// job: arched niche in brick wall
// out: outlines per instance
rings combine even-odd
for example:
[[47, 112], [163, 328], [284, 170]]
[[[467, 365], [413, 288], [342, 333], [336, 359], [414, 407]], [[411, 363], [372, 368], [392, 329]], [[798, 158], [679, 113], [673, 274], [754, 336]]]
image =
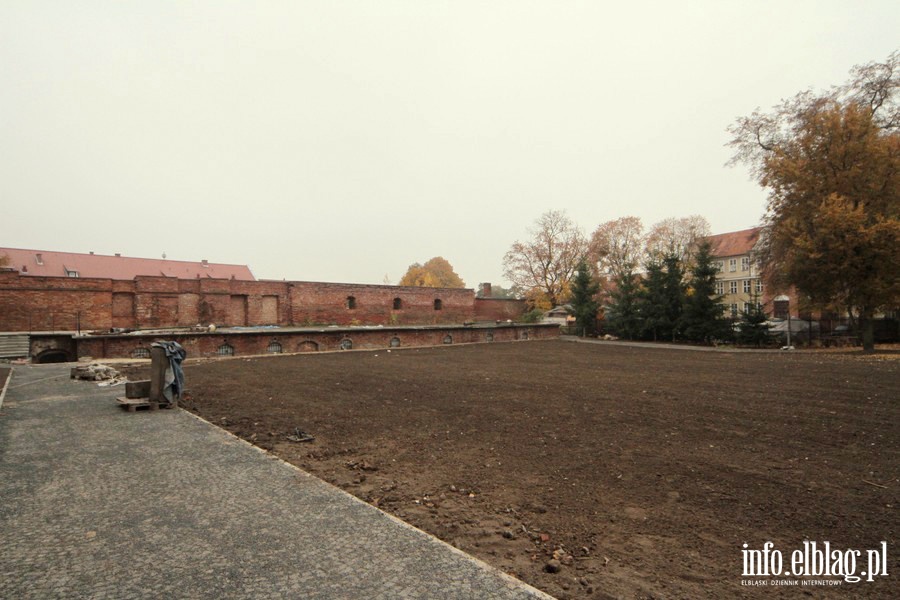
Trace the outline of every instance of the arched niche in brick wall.
[[319, 352], [319, 344], [312, 340], [306, 340], [299, 343], [297, 347], [297, 351], [302, 353], [309, 352]]
[[43, 351], [33, 358], [33, 362], [37, 364], [63, 363], [67, 362], [71, 362], [71, 358], [66, 350], [58, 349], [49, 349]]

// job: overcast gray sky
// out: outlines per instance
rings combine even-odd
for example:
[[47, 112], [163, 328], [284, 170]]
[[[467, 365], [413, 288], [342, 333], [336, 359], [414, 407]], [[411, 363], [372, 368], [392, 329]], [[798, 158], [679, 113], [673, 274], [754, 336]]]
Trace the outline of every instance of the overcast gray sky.
[[563, 209], [589, 234], [601, 222], [631, 214], [642, 218], [646, 227], [668, 216], [705, 215], [716, 233], [754, 226], [763, 214], [766, 196], [742, 168], [728, 168], [727, 126], [738, 117], [809, 87], [822, 88], [845, 81], [852, 65], [884, 59], [900, 45], [900, 2], [539, 2], [333, 1], [57, 2], [0, 0], [0, 246], [101, 253], [249, 264], [259, 278], [381, 283], [386, 273], [395, 284], [411, 263], [440, 255], [449, 260], [470, 288], [485, 280], [503, 284], [501, 256], [543, 211]]

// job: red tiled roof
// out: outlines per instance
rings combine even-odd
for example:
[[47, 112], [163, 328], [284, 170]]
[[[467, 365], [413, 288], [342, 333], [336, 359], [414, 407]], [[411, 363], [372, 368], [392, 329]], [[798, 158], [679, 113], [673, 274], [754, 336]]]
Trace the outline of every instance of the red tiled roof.
[[712, 255], [718, 257], [723, 257], [736, 256], [748, 254], [752, 251], [758, 240], [762, 230], [761, 226], [749, 229], [715, 235], [707, 237], [712, 247]]
[[256, 281], [248, 266], [216, 263], [154, 259], [22, 249], [0, 248], [0, 256], [9, 256], [9, 267], [18, 270], [22, 275], [37, 276], [66, 277], [69, 272], [77, 272], [80, 278], [90, 277], [123, 280], [131, 280], [138, 276], [163, 276], [184, 279], [207, 278], [234, 279], [248, 281]]

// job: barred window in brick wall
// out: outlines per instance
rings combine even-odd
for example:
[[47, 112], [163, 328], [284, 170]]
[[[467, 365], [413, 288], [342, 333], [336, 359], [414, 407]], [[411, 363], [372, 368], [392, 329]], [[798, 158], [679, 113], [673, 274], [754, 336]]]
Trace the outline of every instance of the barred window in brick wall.
[[283, 348], [281, 343], [273, 340], [267, 347], [267, 353], [282, 353]]
[[234, 347], [226, 343], [221, 345], [217, 349], [217, 354], [220, 356], [233, 356], [235, 352], [234, 351]]
[[142, 358], [140, 359], [150, 358], [150, 350], [146, 348], [135, 348], [131, 354], [132, 358]]

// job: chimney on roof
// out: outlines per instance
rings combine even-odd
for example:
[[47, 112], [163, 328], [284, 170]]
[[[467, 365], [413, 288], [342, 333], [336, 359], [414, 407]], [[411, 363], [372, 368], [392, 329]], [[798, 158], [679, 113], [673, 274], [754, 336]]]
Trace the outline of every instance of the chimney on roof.
[[482, 298], [488, 298], [492, 297], [492, 286], [490, 282], [482, 283]]
[[90, 251], [89, 253], [90, 255], [94, 255], [94, 251]]
[[203, 267], [208, 267], [208, 260], [206, 259], [202, 259], [201, 263]]
[[115, 257], [121, 257], [121, 254], [119, 253], [115, 253]]

